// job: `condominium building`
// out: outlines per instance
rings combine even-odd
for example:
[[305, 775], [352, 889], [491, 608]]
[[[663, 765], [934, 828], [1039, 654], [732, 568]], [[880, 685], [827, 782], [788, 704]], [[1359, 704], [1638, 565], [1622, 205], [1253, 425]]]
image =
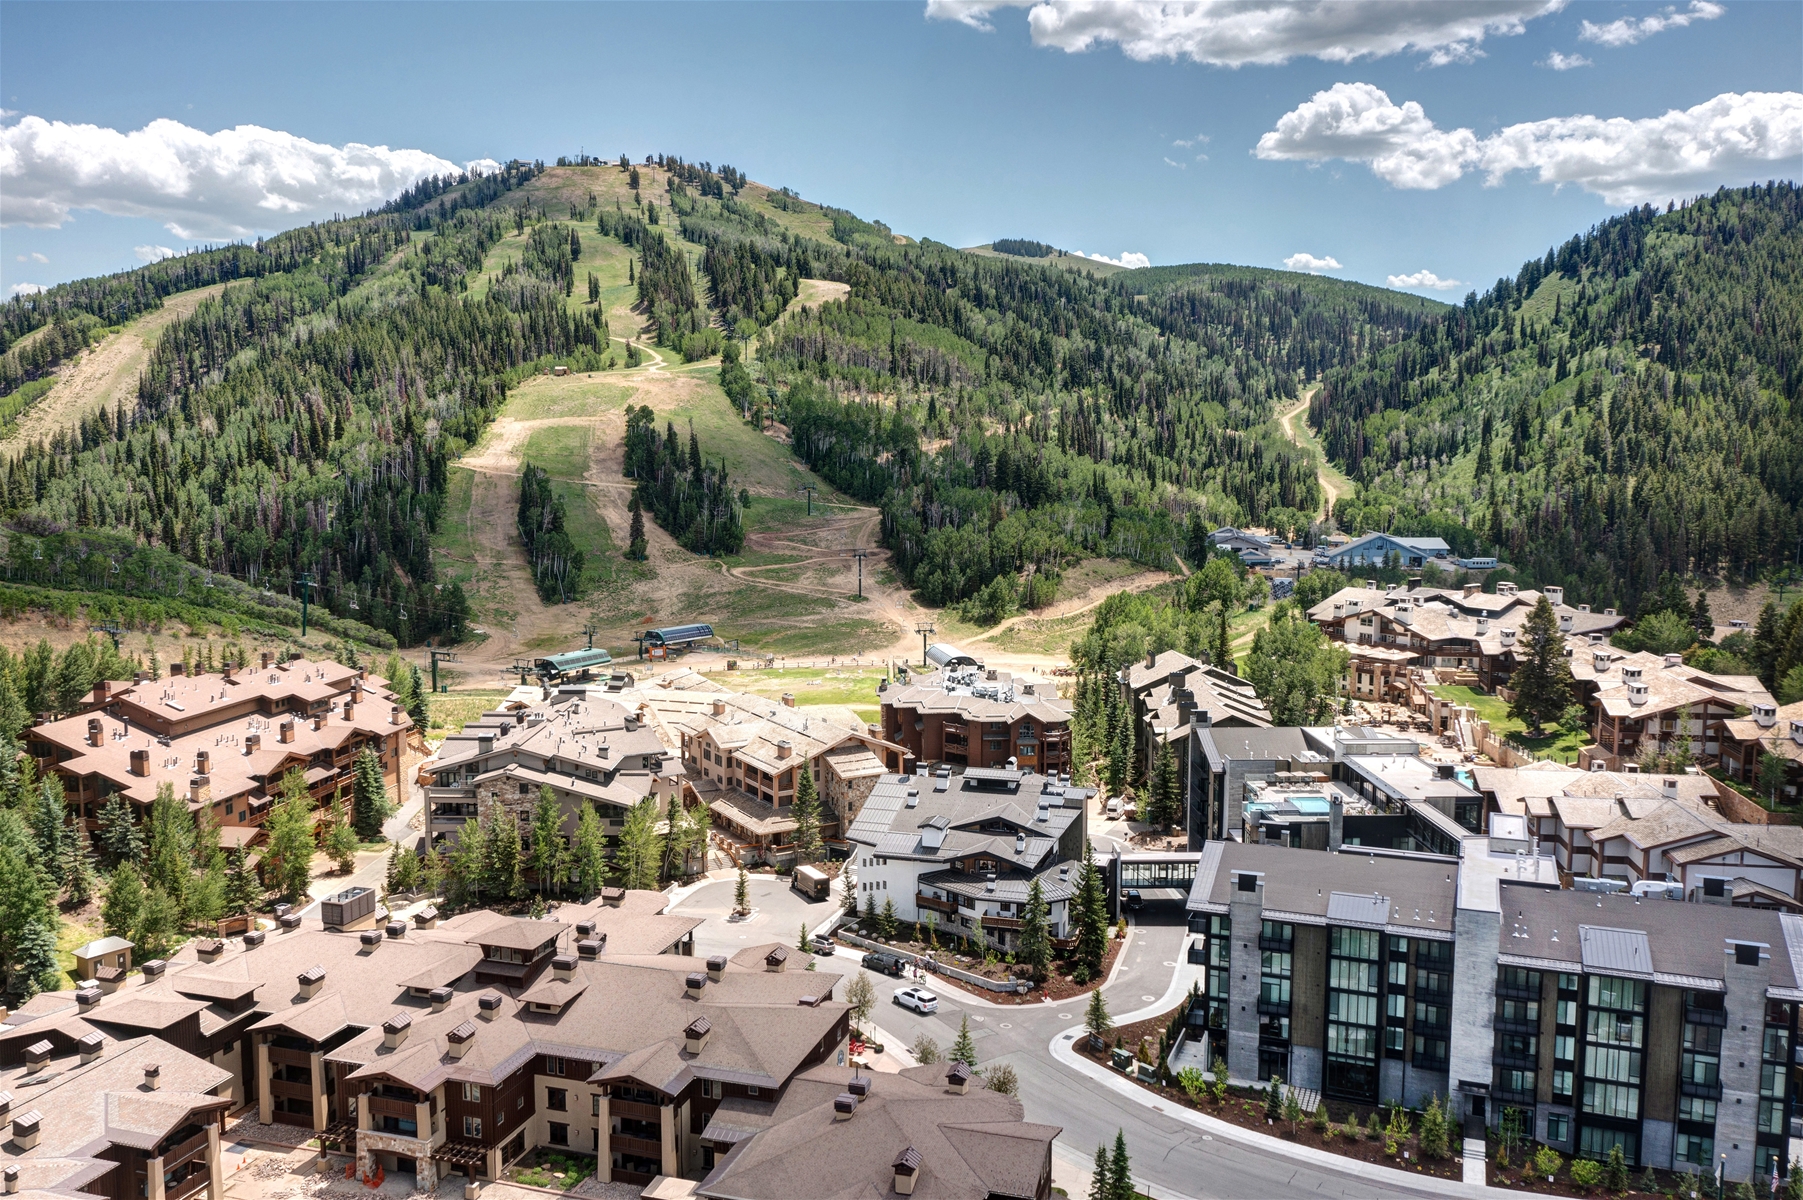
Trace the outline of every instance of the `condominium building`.
[[1678, 654], [1660, 656], [1642, 652], [1626, 654], [1603, 646], [1574, 647], [1570, 665], [1580, 701], [1588, 706], [1592, 717], [1593, 744], [1581, 749], [1578, 764], [1581, 768], [1613, 771], [1634, 765], [1643, 755], [1669, 756], [1683, 752], [1701, 763], [1720, 757], [1722, 724], [1756, 705], [1773, 707], [1773, 697], [1754, 676], [1717, 675], [1687, 666]]
[[1071, 766], [1070, 720], [1072, 705], [1049, 680], [994, 670], [950, 659], [946, 668], [899, 683], [879, 685], [883, 736], [906, 749], [918, 762], [983, 768], [1008, 766], [1011, 762], [1027, 770], [1047, 773], [1068, 771]]
[[218, 673], [186, 674], [177, 662], [167, 678], [96, 684], [88, 707], [76, 715], [35, 725], [26, 734], [26, 748], [42, 769], [64, 778], [68, 804], [90, 832], [98, 830], [100, 809], [113, 795], [123, 796], [135, 817], [142, 819], [161, 788], [168, 785], [196, 816], [217, 826], [227, 847], [253, 841], [284, 778], [291, 770], [303, 772], [311, 795], [321, 800], [351, 786], [355, 756], [366, 747], [377, 753], [387, 785], [399, 786], [403, 750], [414, 724], [381, 679], [339, 663], [298, 658], [278, 663], [266, 652], [257, 667], [227, 665]]

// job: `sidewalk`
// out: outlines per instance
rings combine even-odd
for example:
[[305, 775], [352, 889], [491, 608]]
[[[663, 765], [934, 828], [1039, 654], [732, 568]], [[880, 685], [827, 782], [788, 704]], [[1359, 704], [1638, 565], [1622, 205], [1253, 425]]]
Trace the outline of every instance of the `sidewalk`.
[[[1481, 1183], [1456, 1183], [1375, 1164], [1302, 1145], [1245, 1128], [1184, 1107], [1171, 1108], [1157, 1103], [1156, 1096], [1116, 1073], [1076, 1053], [1072, 1044], [1081, 1031], [1073, 1030], [1055, 1036], [1048, 1047], [1055, 1061], [1092, 1079], [1127, 1100], [1210, 1135], [1244, 1145], [1259, 1152], [1370, 1181], [1375, 1185], [1394, 1188], [1405, 1194], [1427, 1194], [1474, 1200], [1488, 1200], [1492, 1189]], [[1117, 1018], [1123, 1021], [1139, 1020], [1162, 1011], [1155, 1008]], [[1469, 1181], [1470, 1165], [1467, 1157], [1466, 1176]]]

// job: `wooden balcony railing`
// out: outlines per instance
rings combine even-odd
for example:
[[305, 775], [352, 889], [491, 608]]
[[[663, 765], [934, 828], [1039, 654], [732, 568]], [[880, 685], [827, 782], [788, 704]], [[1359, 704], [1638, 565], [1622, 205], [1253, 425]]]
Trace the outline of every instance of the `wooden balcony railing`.
[[657, 1105], [615, 1098], [609, 1102], [609, 1114], [615, 1117], [659, 1122], [663, 1111]]
[[410, 1121], [417, 1118], [417, 1107], [415, 1102], [386, 1097], [365, 1094], [363, 1099], [372, 1115], [381, 1116], [391, 1116]]
[[172, 1185], [167, 1185], [164, 1192], [165, 1200], [183, 1200], [207, 1187], [210, 1179], [210, 1172], [204, 1168], [195, 1171], [186, 1178]]
[[984, 915], [983, 924], [986, 930], [1019, 930], [1023, 923], [1021, 919], [1004, 917], [997, 915]]
[[655, 1162], [661, 1162], [663, 1151], [661, 1142], [618, 1133], [610, 1135], [610, 1146], [611, 1150], [648, 1159]]
[[170, 1171], [183, 1164], [205, 1154], [209, 1140], [207, 1134], [204, 1130], [176, 1146], [166, 1149], [163, 1153], [164, 1171]]
[[917, 906], [933, 909], [955, 915], [958, 909], [955, 901], [922, 893], [917, 893], [916, 900]]
[[309, 1052], [273, 1046], [268, 1047], [268, 1059], [272, 1065], [292, 1065], [304, 1067], [311, 1067], [311, 1057]]

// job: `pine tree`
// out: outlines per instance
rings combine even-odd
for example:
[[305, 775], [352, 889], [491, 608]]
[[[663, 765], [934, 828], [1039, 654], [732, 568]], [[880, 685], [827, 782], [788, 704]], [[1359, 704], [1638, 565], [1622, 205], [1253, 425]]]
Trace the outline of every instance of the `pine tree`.
[[1715, 623], [1710, 609], [1707, 593], [1699, 588], [1691, 613], [1692, 623], [1700, 638], [1713, 640]]
[[1022, 918], [1017, 955], [1018, 960], [1031, 968], [1034, 983], [1043, 983], [1048, 973], [1051, 960], [1051, 947], [1047, 925], [1048, 908], [1044, 900], [1041, 882], [1036, 876], [1030, 883], [1028, 898]]
[[1610, 1192], [1619, 1194], [1627, 1190], [1629, 1182], [1629, 1174], [1621, 1144], [1617, 1142], [1612, 1145], [1604, 1167], [1604, 1186]]
[[247, 865], [247, 850], [242, 846], [237, 846], [231, 853], [227, 875], [226, 912], [232, 914], [250, 914], [258, 907], [262, 894], [262, 889], [254, 872]]
[[1105, 1145], [1098, 1145], [1092, 1173], [1092, 1181], [1087, 1200], [1112, 1200], [1109, 1179], [1109, 1171], [1110, 1161], [1108, 1149]]
[[543, 895], [548, 890], [561, 891], [565, 853], [561, 831], [562, 821], [561, 808], [550, 786], [541, 786], [532, 814], [531, 823], [532, 832], [531, 861], [539, 893]]
[[22, 1003], [40, 991], [58, 989], [63, 974], [56, 962], [57, 939], [50, 922], [41, 918], [28, 923], [18, 941], [15, 961], [11, 964], [6, 990], [15, 1003]]
[[811, 952], [811, 936], [807, 925], [804, 920], [800, 926], [796, 948], [800, 952], [806, 954]]
[[884, 940], [893, 941], [897, 935], [899, 924], [895, 906], [892, 898], [886, 897], [878, 918], [878, 929]]
[[636, 561], [644, 561], [647, 557], [647, 546], [643, 510], [635, 492], [629, 503], [629, 509], [631, 516], [628, 547], [626, 557]]
[[1136, 1192], [1131, 1181], [1130, 1164], [1123, 1131], [1118, 1129], [1108, 1169], [1108, 1200], [1135, 1200]]
[[108, 936], [132, 938], [139, 925], [145, 898], [145, 892], [141, 877], [132, 863], [126, 861], [117, 867], [110, 878], [102, 905], [103, 926]]
[[1432, 1159], [1443, 1159], [1448, 1152], [1449, 1145], [1448, 1124], [1436, 1093], [1424, 1110], [1419, 1131], [1419, 1144], [1423, 1156]]
[[734, 912], [740, 914], [745, 914], [750, 911], [748, 885], [748, 874], [744, 867], [740, 866], [737, 872], [734, 895]]
[[66, 845], [61, 873], [66, 893], [71, 904], [78, 908], [85, 906], [100, 885], [89, 840], [84, 831], [77, 829]]
[[962, 1017], [959, 1033], [948, 1053], [948, 1061], [964, 1063], [975, 1074], [981, 1074], [977, 1070], [977, 1054], [970, 1030], [968, 1014]]
[[1099, 867], [1095, 862], [1093, 845], [1086, 840], [1077, 888], [1069, 907], [1077, 935], [1075, 981], [1081, 985], [1100, 977], [1105, 952], [1108, 926], [1105, 897]]
[[877, 911], [873, 892], [867, 892], [865, 896], [864, 905], [860, 923], [865, 930], [872, 932], [877, 931]]
[[38, 853], [38, 859], [56, 884], [63, 883], [66, 856], [77, 835], [69, 821], [61, 777], [52, 773], [44, 776], [32, 801], [29, 818]]
[[811, 768], [806, 763], [797, 770], [797, 783], [791, 814], [796, 823], [796, 828], [792, 834], [792, 842], [796, 850], [799, 862], [812, 863], [819, 855], [822, 845], [820, 830], [820, 816], [817, 792]]
[[1550, 602], [1542, 595], [1531, 612], [1515, 651], [1516, 667], [1510, 682], [1515, 694], [1510, 702], [1509, 716], [1528, 722], [1531, 735], [1537, 736], [1546, 722], [1556, 720], [1571, 701], [1572, 679], [1564, 654], [1564, 643]]
[[172, 785], [166, 782], [159, 785], [150, 810], [146, 878], [149, 885], [161, 888], [176, 905], [178, 913], [185, 913], [185, 898], [192, 876], [195, 824], [185, 804], [175, 798]]
[[1211, 664], [1232, 673], [1234, 667], [1227, 604], [1221, 603], [1218, 610], [1218, 620], [1210, 652]]
[[1102, 989], [1098, 986], [1090, 994], [1090, 998], [1085, 1011], [1084, 1026], [1093, 1039], [1104, 1038], [1115, 1026], [1102, 993]]
[[1163, 829], [1180, 822], [1179, 806], [1180, 802], [1175, 755], [1170, 742], [1161, 739], [1153, 770], [1148, 809], [1142, 816], [1156, 828]]
[[366, 842], [379, 840], [382, 836], [382, 826], [389, 813], [389, 804], [379, 759], [371, 748], [366, 745], [356, 756], [354, 763], [352, 823], [359, 839]]
[[592, 804], [583, 803], [579, 812], [577, 826], [571, 848], [573, 864], [582, 894], [586, 897], [597, 895], [605, 883], [608, 851], [605, 829], [599, 814]]

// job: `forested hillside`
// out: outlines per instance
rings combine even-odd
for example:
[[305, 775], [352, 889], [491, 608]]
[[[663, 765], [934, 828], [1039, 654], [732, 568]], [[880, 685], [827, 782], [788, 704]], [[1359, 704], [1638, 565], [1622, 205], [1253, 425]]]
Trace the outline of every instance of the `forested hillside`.
[[[1355, 361], [1355, 347], [1385, 344], [1414, 332], [1441, 306], [1412, 297], [1295, 274], [1212, 266], [1120, 273], [1105, 281], [1078, 271], [966, 254], [935, 243], [897, 245], [885, 227], [830, 209], [836, 244], [804, 239], [731, 199], [689, 208], [681, 223], [684, 236], [707, 247], [704, 263], [716, 309], [734, 313], [745, 336], [764, 325], [758, 366], [799, 456], [835, 486], [884, 510], [883, 535], [902, 577], [933, 605], [965, 600], [998, 579], [1027, 604], [1050, 600], [1060, 567], [1076, 558], [1106, 554], [1170, 569], [1183, 549], [1188, 522], [1257, 522], [1288, 514], [1304, 524], [1321, 500], [1311, 458], [1283, 438], [1271, 420], [1279, 403], [1296, 398], [1303, 374]], [[851, 287], [847, 300], [797, 310], [772, 322], [803, 277], [840, 280]], [[746, 408], [759, 399], [750, 377], [735, 371], [722, 384]]]
[[1719, 192], [1664, 212], [1646, 206], [1601, 223], [1452, 310], [1422, 323], [1409, 337], [1330, 371], [1310, 410], [1326, 448], [1364, 487], [1335, 510], [1342, 529], [1439, 534], [1465, 553], [1493, 550], [1535, 583], [1563, 583], [1590, 603], [1634, 607], [1668, 575], [1746, 579], [1794, 559], [1803, 499], [1803, 192], [1787, 183]]
[[[518, 272], [477, 299], [463, 294], [486, 249], [525, 217], [492, 208], [493, 201], [532, 179], [540, 168], [518, 163], [488, 178], [430, 181], [377, 213], [298, 229], [260, 243], [175, 259], [107, 280], [87, 281], [8, 305], [0, 324], [10, 332], [118, 304], [150, 306], [181, 284], [242, 279], [167, 329], [140, 381], [136, 403], [101, 412], [0, 464], [0, 512], [16, 536], [8, 547], [11, 577], [97, 589], [196, 595], [208, 571], [291, 596], [305, 575], [321, 608], [408, 642], [461, 631], [466, 606], [458, 588], [436, 586], [428, 541], [442, 505], [448, 464], [475, 440], [513, 382], [544, 358], [605, 350], [605, 321], [566, 307], [570, 259], [553, 240], [537, 247]], [[194, 563], [193, 576], [162, 579], [135, 559], [152, 547]]]

